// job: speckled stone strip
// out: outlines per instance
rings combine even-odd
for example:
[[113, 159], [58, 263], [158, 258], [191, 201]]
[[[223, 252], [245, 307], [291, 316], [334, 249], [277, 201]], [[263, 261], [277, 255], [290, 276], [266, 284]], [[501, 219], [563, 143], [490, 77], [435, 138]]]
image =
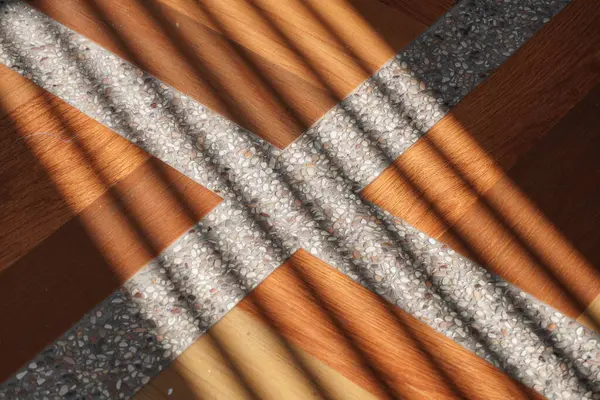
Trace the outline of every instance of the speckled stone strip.
[[223, 197], [224, 201], [206, 218], [116, 292], [0, 388], [0, 398], [52, 398], [88, 396], [92, 398], [127, 398], [189, 345], [298, 248], [304, 248], [439, 331], [550, 398], [593, 398], [600, 393], [600, 348], [595, 334], [387, 213], [359, 199], [358, 192], [417, 139], [492, 70], [565, 5], [567, 1], [464, 1], [285, 150], [279, 150], [22, 3], [14, 0], [0, 12], [0, 61], [6, 64]]

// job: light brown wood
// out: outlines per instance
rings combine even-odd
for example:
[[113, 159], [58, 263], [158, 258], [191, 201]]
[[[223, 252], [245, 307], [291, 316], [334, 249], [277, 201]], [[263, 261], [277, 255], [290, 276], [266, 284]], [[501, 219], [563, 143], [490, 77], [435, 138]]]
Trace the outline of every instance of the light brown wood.
[[[515, 382], [489, 364], [356, 283], [303, 250], [299, 250], [203, 337], [139, 393], [138, 398], [165, 398], [169, 388], [175, 389], [172, 394], [183, 393], [183, 398], [249, 398], [243, 387], [259, 398], [274, 398], [272, 393], [278, 393], [279, 398], [293, 398], [312, 383], [313, 393], [306, 392], [303, 397], [353, 398], [337, 391], [337, 385], [348, 379], [372, 394], [361, 398], [455, 399], [460, 397], [472, 399], [542, 398], [537, 394]], [[347, 384], [354, 394], [360, 394], [353, 385]], [[323, 364], [327, 365], [327, 376], [321, 372]], [[255, 369], [248, 368], [255, 359]]]
[[0, 261], [0, 314], [6, 323], [0, 324], [0, 382], [5, 379], [75, 323], [91, 308], [100, 302], [216, 206], [221, 200], [218, 196], [156, 159], [151, 157], [113, 132], [4, 67], [0, 67], [0, 94], [0, 153], [0, 175], [2, 183], [0, 190]]
[[[570, 170], [562, 164], [581, 158], [574, 153], [553, 162], [539, 152], [561, 155], [561, 147], [575, 147], [582, 154], [585, 147], [594, 147], [598, 136], [597, 107], [599, 90], [594, 88], [600, 81], [600, 4], [575, 0], [491, 77], [469, 95], [430, 131], [362, 192], [363, 198], [375, 203], [434, 237], [438, 238], [571, 317], [577, 318], [600, 292], [600, 272], [596, 263], [600, 258], [590, 259], [591, 240], [572, 235], [580, 229], [585, 232], [598, 231], [598, 208], [591, 205], [587, 197], [598, 198], [586, 179], [558, 172]], [[586, 156], [586, 168], [594, 177], [598, 168], [598, 157]], [[540, 144], [551, 136], [556, 143], [551, 146]], [[574, 182], [568, 191], [561, 191], [568, 181]], [[574, 138], [571, 142], [558, 142], [559, 137]], [[587, 240], [585, 253], [580, 250], [583, 240]], [[558, 223], [559, 213], [568, 216]]]
[[599, 332], [600, 330], [600, 326], [597, 321], [600, 321], [600, 293], [589, 305], [585, 311], [577, 319], [577, 321]]
[[[122, 0], [30, 0], [31, 4], [65, 25], [85, 35], [111, 51], [143, 68], [160, 79], [231, 119], [279, 147], [285, 147], [386, 62], [398, 51], [426, 29], [450, 3], [445, 2], [432, 13], [427, 5], [435, 0], [416, 2], [400, 0], [406, 7], [397, 9], [373, 0], [286, 1], [270, 0], [237, 0], [224, 2], [216, 0]], [[405, 9], [414, 9], [409, 15]]]
[[[323, 398], [316, 386], [288, 354], [288, 344], [257, 319], [240, 309], [235, 308], [213, 327], [209, 334], [204, 335], [179, 357], [162, 373], [134, 397], [138, 399], [249, 399], [253, 398], [268, 399], [302, 399]], [[311, 370], [311, 375], [329, 398], [348, 399], [373, 399], [377, 398], [314, 357], [292, 345], [294, 355], [300, 359], [303, 366]]]

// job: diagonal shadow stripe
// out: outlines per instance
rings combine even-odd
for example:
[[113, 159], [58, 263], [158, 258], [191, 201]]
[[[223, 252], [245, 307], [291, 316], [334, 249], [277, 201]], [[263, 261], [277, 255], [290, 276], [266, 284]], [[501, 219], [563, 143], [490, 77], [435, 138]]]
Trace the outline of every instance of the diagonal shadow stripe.
[[[200, 313], [202, 328], [213, 322], [270, 272], [268, 268], [300, 245], [323, 257], [355, 279], [413, 312], [414, 300], [406, 295], [411, 289], [390, 284], [400, 265], [408, 270], [410, 265], [425, 278], [439, 272], [438, 278], [418, 281], [426, 285], [445, 285], [443, 277], [469, 269], [473, 274], [473, 285], [480, 279], [490, 283], [490, 289], [506, 288], [505, 283], [487, 275], [480, 268], [452, 255], [447, 249], [434, 247], [425, 236], [398, 222], [390, 222], [403, 239], [386, 240], [389, 234], [380, 230], [381, 221], [390, 217], [366, 210], [364, 205], [355, 206], [356, 177], [345, 180], [342, 175], [331, 169], [331, 157], [320, 154], [319, 149], [336, 148], [337, 141], [315, 139], [321, 133], [318, 126], [314, 127], [314, 134], [304, 136], [283, 153], [275, 151], [263, 142], [257, 141], [227, 121], [209, 118], [207, 110], [172, 92], [168, 87], [158, 86], [169, 102], [151, 103], [150, 110], [158, 110], [158, 104], [170, 107], [174, 114], [189, 119], [187, 126], [200, 126], [196, 132], [186, 132], [170, 112], [151, 112], [152, 123], [163, 118], [168, 121], [160, 131], [171, 135], [168, 140], [160, 139], [168, 146], [160, 147], [151, 134], [157, 128], [139, 133], [135, 140], [150, 151], [171, 161], [194, 178], [210, 180], [197, 151], [203, 151], [219, 162], [219, 179], [212, 178], [211, 185], [227, 199], [200, 231], [214, 235], [209, 241], [228, 248], [225, 264], [217, 258], [206, 258], [199, 264], [195, 234], [186, 235], [183, 241], [192, 247], [184, 250], [180, 243], [164, 254], [169, 269], [177, 270], [182, 265], [212, 265], [216, 270], [213, 282], [223, 281], [233, 269], [238, 276], [228, 284], [218, 284], [218, 289], [205, 284], [194, 288], [205, 298], [210, 298], [209, 309]], [[419, 310], [419, 318], [506, 369], [521, 380], [527, 366], [510, 360], [511, 350], [504, 348], [500, 355], [481, 344], [481, 338], [468, 337], [460, 339], [465, 333], [460, 327], [438, 323], [439, 313], [451, 315], [453, 311], [436, 297], [429, 311]], [[497, 293], [489, 298], [495, 314], [467, 317], [468, 323], [487, 335], [499, 321], [491, 322], [505, 310], [513, 311]], [[160, 272], [150, 268], [128, 287], [152, 300], [154, 291], [144, 277]], [[502, 322], [515, 328], [515, 335], [527, 343], [535, 339], [528, 336], [527, 322], [517, 315], [519, 327], [508, 320]], [[364, 148], [361, 138], [351, 138], [361, 131], [353, 126], [351, 132], [344, 132], [344, 140], [355, 144], [354, 149]], [[167, 315], [152, 315], [152, 306], [142, 305], [150, 319], [164, 322], [157, 327], [170, 327]], [[344, 111], [337, 108], [330, 118], [336, 126], [347, 123]], [[564, 340], [585, 340], [572, 335], [565, 320]], [[175, 355], [191, 341], [187, 338], [178, 344], [175, 353], [169, 351], [168, 357]], [[256, 247], [260, 241], [266, 246], [256, 254], [244, 247]], [[214, 299], [212, 289], [225, 291], [222, 298]], [[67, 33], [63, 38], [67, 42], [82, 39]], [[127, 72], [133, 80], [138, 80], [138, 71], [134, 69]], [[272, 183], [277, 176], [284, 177], [288, 182]], [[555, 359], [542, 370], [553, 371]], [[250, 256], [238, 266], [241, 253]], [[290, 188], [298, 187], [300, 192], [290, 196]], [[360, 243], [366, 247], [352, 250], [351, 246]], [[252, 216], [244, 216], [248, 208], [254, 209]], [[132, 122], [139, 127], [144, 121], [140, 118]], [[370, 86], [368, 82], [363, 89], [368, 95]], [[237, 162], [249, 171], [239, 171]], [[139, 78], [143, 82], [150, 78], [142, 74]], [[462, 293], [463, 287], [448, 290]], [[236, 204], [234, 199], [243, 200], [245, 205]], [[526, 299], [537, 307], [544, 308], [532, 300]], [[334, 139], [339, 131], [329, 131]], [[116, 97], [123, 96], [114, 86]], [[349, 232], [346, 226], [347, 220], [352, 224]], [[199, 276], [200, 281], [207, 281], [206, 276]], [[469, 313], [460, 306], [459, 313]], [[184, 328], [171, 336], [183, 334]], [[264, 194], [256, 190], [266, 187]], [[444, 256], [453, 260], [446, 264]], [[191, 111], [183, 112], [188, 107], [195, 107]], [[389, 251], [387, 243], [394, 243]], [[180, 156], [192, 153], [190, 158]], [[310, 214], [302, 209], [306, 206]]]

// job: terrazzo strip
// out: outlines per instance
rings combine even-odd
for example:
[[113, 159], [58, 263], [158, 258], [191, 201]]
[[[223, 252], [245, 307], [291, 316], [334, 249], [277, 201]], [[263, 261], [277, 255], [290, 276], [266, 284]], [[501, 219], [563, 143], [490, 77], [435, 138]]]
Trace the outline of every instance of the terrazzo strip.
[[549, 398], [600, 398], [600, 348], [595, 334], [387, 213], [361, 201], [357, 193], [482, 80], [565, 5], [568, 1], [469, 1], [465, 0], [286, 149], [279, 150], [43, 15], [18, 0], [4, 5], [0, 18], [0, 60], [226, 199], [206, 218], [15, 375], [0, 387], [0, 398], [128, 398], [187, 347], [297, 249], [305, 249]]

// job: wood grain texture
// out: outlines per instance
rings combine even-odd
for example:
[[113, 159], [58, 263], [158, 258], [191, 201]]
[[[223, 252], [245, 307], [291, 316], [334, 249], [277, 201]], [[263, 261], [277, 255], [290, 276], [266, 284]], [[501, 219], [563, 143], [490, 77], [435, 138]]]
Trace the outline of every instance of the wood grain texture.
[[[336, 385], [343, 380], [337, 374], [370, 392], [360, 398], [453, 399], [462, 397], [473, 399], [540, 398], [537, 394], [515, 382], [486, 362], [351, 280], [305, 251], [299, 250], [221, 321], [138, 394], [138, 399], [189, 398], [267, 398], [296, 398], [299, 386], [314, 389], [299, 398], [352, 398], [352, 394], [359, 393], [350, 383], [345, 386], [353, 391], [343, 396]], [[266, 360], [275, 360], [286, 367], [273, 368]], [[247, 366], [251, 359], [259, 360], [253, 369]], [[322, 374], [322, 364], [328, 365], [325, 369], [331, 376]], [[174, 388], [172, 396], [167, 397], [169, 388]], [[294, 374], [281, 372], [286, 368]], [[214, 349], [220, 347], [220, 356]], [[237, 373], [231, 372], [235, 365]]]
[[420, 21], [429, 25], [434, 21], [435, 21], [447, 12], [450, 8], [456, 4], [456, 0], [442, 0], [428, 1], [424, 2], [420, 1], [392, 0], [377, 0], [391, 7], [402, 11]]
[[[114, 53], [138, 65], [155, 76], [281, 148], [286, 146], [373, 73], [438, 18], [440, 10], [449, 8], [449, 1], [439, 4], [432, 0], [417, 2], [399, 0], [406, 7], [392, 8], [373, 0], [288, 1], [270, 0], [237, 0], [224, 2], [216, 0], [128, 0], [124, 1], [110, 0], [29, 0], [31, 4], [58, 21], [88, 37]], [[436, 3], [434, 13], [429, 10], [428, 3]]]
[[[594, 88], [600, 83], [600, 4], [576, 0], [546, 26], [495, 73], [469, 95], [410, 149], [402, 155], [377, 179], [362, 192], [363, 198], [375, 203], [434, 237], [444, 241], [530, 293], [571, 317], [577, 318], [598, 294], [600, 289], [600, 274], [597, 266], [598, 254], [591, 244], [598, 236], [585, 235], [598, 230], [597, 185], [590, 184], [597, 176], [599, 158], [593, 153], [598, 139], [598, 90]], [[575, 171], [585, 171], [579, 178]]]
[[[236, 307], [211, 329], [210, 333], [203, 336], [162, 373], [136, 395], [135, 399], [239, 399], [248, 398], [273, 399], [306, 399], [321, 398], [320, 387], [330, 398], [349, 399], [376, 399], [376, 397], [304, 351], [292, 345], [295, 357], [301, 360], [302, 365], [310, 369], [314, 382], [305, 376], [303, 371], [288, 354], [289, 345], [259, 320]], [[172, 388], [172, 396], [167, 395]]]
[[[600, 108], [600, 85], [596, 85], [531, 151], [526, 153], [516, 165], [507, 171], [507, 177], [502, 179], [486, 192], [456, 223], [457, 231], [445, 233], [440, 239], [466, 253], [466, 249], [455, 236], [469, 236], [464, 227], [477, 226], [477, 234], [473, 236], [472, 243], [476, 243], [477, 253], [495, 256], [491, 263], [507, 270], [506, 275], [518, 285], [536, 293], [542, 300], [552, 304], [564, 304], [573, 303], [576, 307], [570, 316], [577, 318], [600, 293], [600, 253], [597, 248], [600, 241]], [[491, 218], [484, 204], [488, 204], [500, 214], [508, 225], [501, 226]], [[511, 236], [516, 234], [529, 247], [534, 255], [540, 254], [538, 259], [527, 254]], [[529, 281], [532, 274], [536, 276], [535, 280]], [[554, 286], [548, 287], [546, 282], [552, 282]], [[543, 270], [549, 265], [550, 271]]]
[[600, 293], [590, 304], [585, 311], [585, 312], [580, 315], [577, 321], [597, 331], [600, 331], [600, 324], [597, 322], [600, 321]]
[[[108, 187], [126, 176], [147, 160], [149, 156], [134, 145], [123, 139], [6, 67], [0, 65], [0, 183], [0, 266], [0, 271], [25, 254], [38, 243], [107, 191]], [[70, 140], [75, 133], [88, 147], [88, 154], [82, 154]], [[100, 182], [88, 162], [92, 158], [103, 172], [104, 182]]]
[[0, 67], [0, 82], [0, 100], [2, 110], [0, 124], [1, 157], [0, 166], [0, 219], [2, 226], [0, 233], [0, 314], [6, 323], [0, 324], [0, 382], [5, 379], [81, 318], [86, 312], [121, 286], [130, 277], [205, 215], [221, 201], [219, 197], [58, 99], [42, 90], [15, 73]]

